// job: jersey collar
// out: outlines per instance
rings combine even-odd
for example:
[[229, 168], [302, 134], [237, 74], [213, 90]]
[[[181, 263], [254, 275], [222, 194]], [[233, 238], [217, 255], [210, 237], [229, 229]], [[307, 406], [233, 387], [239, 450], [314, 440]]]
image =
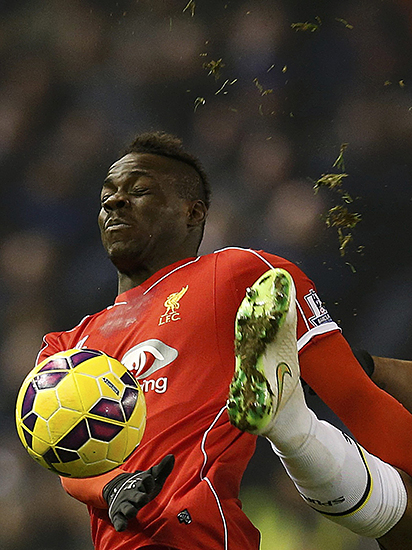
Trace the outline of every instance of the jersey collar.
[[142, 295], [148, 292], [162, 280], [175, 271], [188, 265], [198, 261], [202, 257], [198, 256], [180, 260], [161, 269], [154, 274], [140, 285], [124, 292], [118, 295], [115, 300], [115, 304], [128, 302], [130, 298], [140, 294]]

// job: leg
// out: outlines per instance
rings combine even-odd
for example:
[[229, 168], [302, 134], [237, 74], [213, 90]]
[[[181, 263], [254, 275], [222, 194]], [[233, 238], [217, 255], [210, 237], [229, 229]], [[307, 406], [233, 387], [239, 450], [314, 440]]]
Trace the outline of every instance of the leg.
[[289, 274], [283, 270], [277, 269], [268, 272], [253, 285], [239, 308], [236, 325], [236, 369], [228, 401], [228, 412], [232, 423], [241, 429], [267, 437], [302, 497], [309, 505], [330, 519], [361, 535], [382, 539], [388, 550], [404, 550], [392, 540], [400, 540], [404, 528], [412, 534], [412, 526], [402, 527], [409, 522], [401, 520], [407, 505], [406, 490], [399, 474], [394, 468], [368, 453], [350, 438], [326, 422], [321, 421], [307, 408], [300, 383], [296, 343], [296, 313], [294, 284]]

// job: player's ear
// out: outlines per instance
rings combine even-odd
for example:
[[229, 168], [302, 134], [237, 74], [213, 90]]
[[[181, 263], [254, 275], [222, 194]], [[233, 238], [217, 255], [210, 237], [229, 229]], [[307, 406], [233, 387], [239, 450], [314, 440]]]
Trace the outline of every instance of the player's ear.
[[203, 225], [206, 219], [207, 215], [207, 208], [204, 202], [201, 199], [197, 200], [188, 202], [187, 215], [187, 226], [194, 226]]

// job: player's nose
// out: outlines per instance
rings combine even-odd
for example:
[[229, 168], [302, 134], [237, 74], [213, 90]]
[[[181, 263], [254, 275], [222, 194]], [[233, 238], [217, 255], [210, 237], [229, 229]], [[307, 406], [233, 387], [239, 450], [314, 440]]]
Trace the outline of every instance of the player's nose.
[[116, 191], [116, 193], [114, 193], [104, 201], [102, 206], [106, 212], [111, 212], [115, 210], [119, 210], [124, 208], [130, 204], [130, 202], [127, 196], [124, 192], [120, 191]]

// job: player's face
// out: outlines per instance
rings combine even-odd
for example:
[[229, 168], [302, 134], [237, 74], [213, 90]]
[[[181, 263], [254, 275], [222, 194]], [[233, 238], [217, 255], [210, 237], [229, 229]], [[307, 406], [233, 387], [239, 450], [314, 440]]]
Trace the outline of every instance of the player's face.
[[187, 206], [188, 202], [178, 196], [172, 176], [176, 168], [175, 160], [152, 154], [129, 153], [120, 159], [111, 166], [101, 192], [101, 207], [98, 219], [102, 242], [110, 258], [119, 270], [126, 272], [138, 269], [143, 265], [159, 263], [164, 257], [173, 261], [173, 250], [183, 250], [188, 231], [187, 224]]

